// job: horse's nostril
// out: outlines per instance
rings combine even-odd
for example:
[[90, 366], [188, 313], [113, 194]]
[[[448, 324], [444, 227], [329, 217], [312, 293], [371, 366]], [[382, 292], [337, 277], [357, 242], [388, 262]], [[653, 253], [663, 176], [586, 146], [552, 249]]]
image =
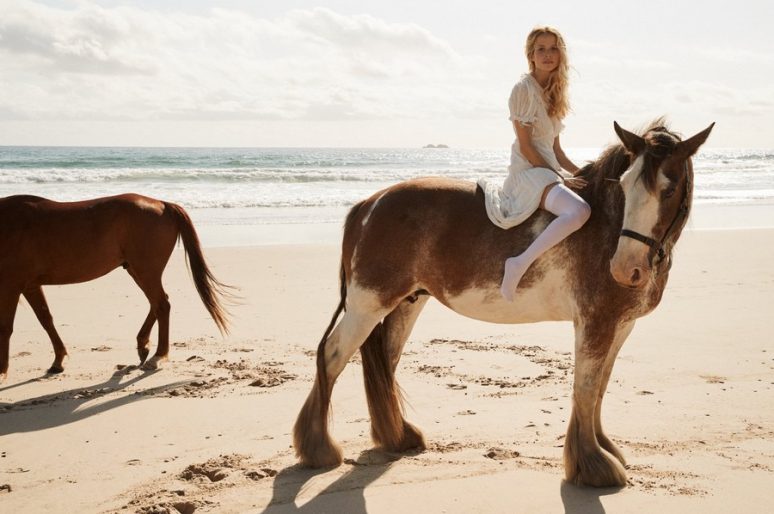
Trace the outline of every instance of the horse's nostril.
[[635, 268], [632, 274], [631, 281], [632, 284], [638, 284], [641, 278], [641, 272], [639, 268]]

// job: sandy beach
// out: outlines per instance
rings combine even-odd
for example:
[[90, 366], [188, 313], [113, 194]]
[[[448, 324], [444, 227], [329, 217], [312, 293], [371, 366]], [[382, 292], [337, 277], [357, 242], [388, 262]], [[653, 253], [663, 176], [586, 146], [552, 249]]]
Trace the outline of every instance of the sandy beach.
[[336, 469], [312, 471], [296, 467], [289, 432], [314, 379], [314, 349], [337, 303], [338, 245], [332, 244], [209, 247], [205, 254], [219, 279], [240, 288], [241, 305], [233, 307], [233, 331], [222, 338], [197, 298], [180, 250], [173, 255], [164, 278], [172, 306], [170, 360], [160, 372], [137, 370], [134, 337], [148, 309], [145, 299], [122, 269], [87, 284], [45, 288], [54, 319], [70, 353], [63, 375], [45, 376], [53, 355], [46, 335], [27, 304], [20, 305], [12, 338], [9, 378], [0, 388], [0, 512], [307, 512], [570, 513], [636, 512], [692, 513], [763, 512], [774, 502], [774, 317], [774, 228], [750, 230], [688, 230], [680, 240], [665, 297], [656, 312], [640, 320], [620, 353], [604, 404], [603, 419], [608, 433], [627, 456], [629, 485], [622, 489], [579, 488], [563, 483], [562, 446], [571, 404], [573, 357], [571, 324], [493, 325], [462, 318], [431, 300], [408, 343], [397, 374], [407, 399], [407, 418], [425, 432], [428, 451], [398, 458], [373, 450], [360, 363], [356, 356], [339, 379], [333, 395], [333, 434], [343, 447], [346, 462]]

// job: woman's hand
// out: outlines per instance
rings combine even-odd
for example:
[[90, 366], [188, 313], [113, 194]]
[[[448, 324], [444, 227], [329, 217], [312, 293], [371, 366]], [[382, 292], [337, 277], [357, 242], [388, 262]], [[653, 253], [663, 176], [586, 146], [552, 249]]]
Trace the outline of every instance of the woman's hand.
[[585, 188], [589, 184], [585, 179], [578, 177], [564, 177], [564, 183], [570, 188], [576, 190], [580, 190]]

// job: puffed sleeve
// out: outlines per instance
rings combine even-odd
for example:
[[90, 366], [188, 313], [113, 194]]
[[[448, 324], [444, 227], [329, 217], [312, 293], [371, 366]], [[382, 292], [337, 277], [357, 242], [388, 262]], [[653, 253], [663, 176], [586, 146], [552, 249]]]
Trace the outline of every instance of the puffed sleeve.
[[520, 80], [514, 87], [510, 96], [509, 102], [510, 120], [517, 121], [529, 126], [537, 120], [539, 105], [538, 100], [529, 85], [525, 80]]

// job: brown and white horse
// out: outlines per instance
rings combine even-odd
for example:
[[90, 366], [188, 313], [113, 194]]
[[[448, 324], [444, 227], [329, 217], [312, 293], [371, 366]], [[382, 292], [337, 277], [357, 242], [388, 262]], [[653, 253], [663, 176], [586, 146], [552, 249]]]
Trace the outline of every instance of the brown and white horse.
[[[63, 372], [63, 361], [67, 354], [65, 346], [56, 330], [41, 286], [84, 282], [103, 276], [119, 266], [124, 267], [146, 296], [150, 304], [150, 310], [137, 336], [137, 349], [141, 364], [145, 363], [146, 369], [156, 369], [167, 357], [169, 349], [169, 322], [170, 304], [162, 284], [161, 277], [178, 237], [182, 240], [195, 286], [204, 305], [221, 331], [227, 331], [227, 316], [220, 299], [228, 287], [216, 280], [206, 264], [194, 226], [185, 210], [178, 205], [134, 194], [123, 195], [75, 202], [61, 203], [34, 196], [22, 195], [0, 198], [0, 383], [7, 377], [10, 338], [19, 296], [23, 294], [49, 336], [54, 349], [55, 359], [48, 373]], [[159, 325], [157, 351], [146, 364], [151, 329], [157, 320]]]
[[637, 320], [657, 307], [667, 282], [674, 246], [686, 222], [692, 199], [692, 156], [708, 136], [713, 126], [685, 141], [656, 121], [640, 136], [614, 126], [623, 145], [614, 145], [581, 171], [588, 184], [580, 193], [590, 205], [593, 213], [585, 226], [538, 259], [520, 281], [514, 303], [504, 301], [499, 290], [505, 258], [521, 253], [553, 218], [541, 209], [523, 224], [505, 231], [492, 224], [485, 214], [483, 193], [472, 183], [436, 178], [412, 180], [392, 186], [353, 206], [346, 219], [342, 246], [341, 277], [341, 301], [318, 347], [316, 380], [294, 426], [294, 446], [302, 464], [315, 468], [341, 464], [341, 452], [328, 433], [328, 413], [333, 384], [354, 352], [360, 347], [374, 443], [388, 451], [399, 452], [426, 447], [421, 432], [405, 420], [394, 372], [409, 334], [429, 295], [460, 314], [473, 318], [498, 323], [525, 323], [549, 320], [572, 320], [575, 327], [575, 372], [572, 413], [564, 446], [565, 474], [569, 482], [594, 486], [623, 486], [626, 482], [623, 455], [601, 429], [601, 404], [617, 353]]

